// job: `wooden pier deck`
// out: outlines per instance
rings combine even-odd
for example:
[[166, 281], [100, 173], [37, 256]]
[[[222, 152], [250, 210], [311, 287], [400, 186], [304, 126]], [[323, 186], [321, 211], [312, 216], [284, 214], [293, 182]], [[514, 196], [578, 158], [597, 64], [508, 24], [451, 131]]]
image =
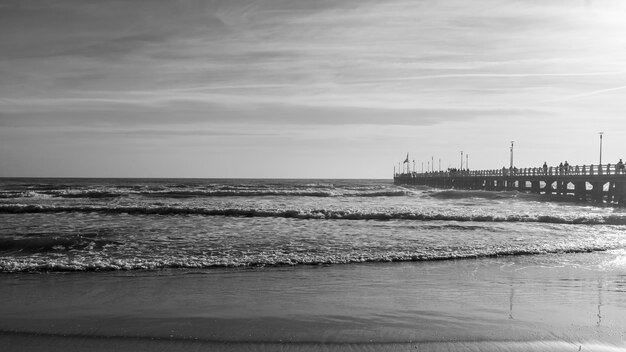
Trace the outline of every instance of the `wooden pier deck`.
[[499, 191], [507, 190], [568, 197], [578, 201], [588, 201], [626, 206], [626, 173], [623, 166], [609, 165], [589, 165], [562, 167], [537, 168], [482, 170], [462, 170], [440, 171], [418, 173], [414, 172], [396, 173], [394, 177], [394, 184], [401, 185], [423, 185], [440, 188]]

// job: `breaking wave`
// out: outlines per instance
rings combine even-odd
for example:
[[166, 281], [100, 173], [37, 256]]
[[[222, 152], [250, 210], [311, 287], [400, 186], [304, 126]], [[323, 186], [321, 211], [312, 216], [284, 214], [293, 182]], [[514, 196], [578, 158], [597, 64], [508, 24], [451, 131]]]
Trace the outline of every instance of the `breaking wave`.
[[240, 187], [231, 189], [205, 190], [174, 189], [162, 190], [152, 190], [148, 191], [140, 190], [65, 190], [39, 191], [8, 191], [0, 192], [0, 198], [8, 199], [11, 198], [23, 198], [46, 197], [100, 199], [126, 197], [126, 196], [133, 195], [151, 198], [190, 198], [213, 197], [268, 197], [272, 196], [295, 197], [400, 197], [410, 195], [412, 193], [404, 190], [359, 191], [326, 189], [259, 189], [258, 187], [254, 189], [242, 189]]
[[458, 199], [475, 198], [491, 200], [507, 199], [523, 197], [533, 198], [537, 198], [538, 195], [522, 193], [514, 191], [501, 191], [497, 192], [493, 191], [473, 190], [444, 190], [442, 191], [432, 191], [427, 193], [427, 196], [434, 198], [447, 200], [452, 199]]
[[485, 214], [424, 213], [409, 211], [371, 211], [349, 210], [313, 209], [274, 209], [252, 208], [213, 208], [191, 207], [161, 206], [96, 206], [28, 205], [0, 205], [0, 213], [16, 214], [21, 213], [93, 213], [143, 215], [193, 215], [243, 217], [268, 217], [310, 219], [343, 220], [377, 220], [381, 221], [392, 220], [447, 221], [472, 222], [532, 222], [562, 224], [615, 225], [626, 225], [626, 214], [599, 215], [595, 214], [568, 216], [564, 214], [560, 216], [555, 215], [527, 214], [507, 215]]
[[397, 197], [406, 196], [410, 194], [409, 192], [402, 190], [370, 191], [372, 192], [351, 192], [331, 190], [271, 190], [273, 189], [261, 190], [257, 189], [253, 190], [244, 190], [238, 189], [236, 190], [216, 190], [206, 191], [202, 190], [192, 191], [174, 191], [152, 192], [144, 192], [138, 193], [142, 196], [148, 197], [181, 198], [204, 197], [260, 197], [275, 196], [298, 197]]
[[374, 253], [328, 254], [309, 255], [305, 253], [284, 253], [280, 254], [272, 253], [248, 256], [240, 256], [222, 255], [218, 256], [202, 255], [160, 255], [156, 257], [110, 257], [94, 254], [65, 256], [58, 254], [54, 257], [40, 256], [26, 256], [0, 257], [0, 272], [94, 271], [135, 270], [179, 269], [197, 269], [251, 267], [271, 267], [309, 265], [323, 265], [369, 263], [402, 262], [415, 262], [472, 259], [501, 257], [506, 256], [519, 256], [560, 253], [587, 253], [597, 251], [606, 251], [614, 248], [605, 246], [579, 248], [523, 249], [480, 250], [422, 253], [411, 253], [403, 251]]

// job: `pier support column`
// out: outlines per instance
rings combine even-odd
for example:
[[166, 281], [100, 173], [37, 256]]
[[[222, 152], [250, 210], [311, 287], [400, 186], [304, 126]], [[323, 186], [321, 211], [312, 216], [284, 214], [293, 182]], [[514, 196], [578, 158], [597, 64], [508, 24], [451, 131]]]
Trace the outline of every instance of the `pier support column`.
[[506, 181], [507, 185], [506, 186], [507, 190], [511, 191], [512, 190], [515, 188], [515, 181], [511, 179], [509, 179]]
[[541, 190], [540, 189], [540, 181], [531, 181], [531, 192], [539, 194]]
[[626, 206], [626, 182], [616, 182], [615, 185], [614, 201], [618, 203], [620, 207], [621, 206]]
[[564, 181], [563, 184], [563, 194], [567, 196], [568, 195], [573, 194], [573, 191], [570, 190], [569, 186], [571, 182], [569, 181]]
[[575, 199], [581, 201], [586, 201], [587, 197], [586, 186], [586, 182], [577, 182], [575, 183], [574, 184], [574, 189]]
[[554, 181], [552, 180], [547, 180], [546, 182], [545, 180], [544, 192], [546, 195], [550, 195], [553, 194], [554, 191], [553, 184]]
[[606, 202], [608, 203], [612, 203], [613, 201], [615, 190], [614, 191], [615, 183], [613, 182], [609, 182], [608, 186], [608, 190], [606, 193]]
[[601, 182], [595, 182], [591, 185], [593, 186], [592, 193], [592, 199], [594, 202], [601, 203], [603, 202], [603, 185], [605, 185]]

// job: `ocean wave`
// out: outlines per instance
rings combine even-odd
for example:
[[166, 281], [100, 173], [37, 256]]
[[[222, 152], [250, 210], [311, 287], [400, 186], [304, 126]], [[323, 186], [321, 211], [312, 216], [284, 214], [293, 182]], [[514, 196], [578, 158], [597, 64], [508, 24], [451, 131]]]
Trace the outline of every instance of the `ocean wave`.
[[150, 192], [141, 192], [140, 195], [147, 197], [182, 198], [205, 197], [255, 197], [278, 196], [312, 197], [331, 197], [338, 196], [337, 193], [329, 191], [312, 191], [290, 190], [244, 190], [239, 189], [235, 190], [201, 190], [191, 191], [187, 190], [183, 191], [172, 191]]
[[114, 189], [110, 190], [60, 190], [41, 190], [33, 191], [35, 190], [21, 191], [0, 191], [0, 198], [8, 199], [13, 198], [89, 198], [93, 199], [110, 198], [115, 198], [127, 196], [127, 195], [133, 193]]
[[381, 191], [365, 192], [352, 194], [346, 196], [365, 197], [398, 197], [410, 195], [413, 193], [403, 190], [383, 190], [385, 191]]
[[381, 221], [396, 220], [441, 221], [476, 222], [533, 222], [558, 224], [615, 225], [626, 225], [626, 214], [614, 215], [602, 215], [594, 214], [574, 216], [558, 215], [527, 214], [519, 215], [472, 214], [436, 213], [424, 213], [408, 211], [370, 211], [348, 210], [314, 209], [274, 209], [252, 208], [212, 208], [165, 206], [94, 206], [30, 205], [0, 205], [0, 213], [60, 213], [64, 212], [145, 215], [193, 215], [216, 216], [245, 217], [268, 217], [308, 219], [345, 220], [377, 220]]
[[230, 187], [232, 188], [222, 188], [215, 190], [177, 190], [175, 191], [169, 190], [150, 192], [140, 192], [139, 194], [145, 197], [189, 198], [196, 197], [265, 197], [272, 196], [295, 197], [387, 197], [406, 196], [412, 194], [404, 190], [363, 190], [355, 191], [351, 190], [337, 189], [333, 187], [305, 188], [276, 189], [272, 188], [264, 189], [245, 189]]
[[65, 192], [53, 194], [54, 196], [64, 198], [89, 198], [93, 199], [110, 198], [115, 198], [127, 196], [127, 194], [125, 193], [106, 191], [81, 191], [79, 192]]
[[31, 198], [43, 195], [33, 191], [0, 191], [0, 199], [21, 198]]
[[[508, 256], [520, 256], [571, 253], [587, 253], [597, 251], [605, 251], [613, 248], [599, 247], [536, 249], [465, 250], [443, 252], [421, 253], [409, 253], [401, 251], [393, 252], [312, 255], [304, 253], [293, 253], [240, 256], [224, 255], [220, 256], [186, 255], [173, 256], [164, 254], [157, 257], [114, 257], [99, 255], [93, 252], [87, 255], [76, 254], [69, 256], [58, 255], [52, 256], [0, 256], [0, 272], [103, 271], [130, 270], [187, 269], [233, 268], [242, 267], [271, 267], [313, 265], [329, 265], [371, 263], [439, 261], [503, 257]], [[63, 250], [57, 247], [52, 249], [58, 251]]]
[[517, 198], [521, 195], [525, 195], [526, 194], [513, 191], [504, 191], [496, 192], [492, 191], [474, 190], [444, 190], [442, 191], [436, 191], [428, 192], [427, 196], [434, 198], [447, 200], [452, 199], [457, 199], [476, 198], [492, 200]]
[[101, 238], [96, 234], [73, 234], [69, 235], [55, 234], [43, 234], [32, 234], [16, 237], [18, 238], [4, 238], [0, 239], [0, 253], [43, 253], [52, 251], [87, 250], [100, 250], [108, 245], [119, 244], [121, 243]]
[[175, 189], [125, 190], [114, 189], [108, 190], [58, 190], [36, 191], [8, 191], [0, 192], [0, 198], [24, 198], [43, 197], [74, 198], [101, 199], [125, 197], [131, 195], [137, 195], [149, 198], [182, 198], [223, 197], [268, 197], [272, 196], [291, 197], [398, 197], [410, 195], [413, 193], [403, 190], [376, 190], [360, 191], [338, 190], [333, 188], [323, 189], [297, 189], [261, 189], [257, 188], [253, 189], [244, 189], [231, 187], [232, 189], [225, 188], [207, 190], [201, 189], [192, 190], [188, 189]]

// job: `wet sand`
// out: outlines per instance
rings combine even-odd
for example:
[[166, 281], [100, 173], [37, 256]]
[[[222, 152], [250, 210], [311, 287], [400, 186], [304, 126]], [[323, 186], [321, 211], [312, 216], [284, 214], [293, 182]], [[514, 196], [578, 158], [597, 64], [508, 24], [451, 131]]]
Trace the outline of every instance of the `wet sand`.
[[424, 262], [239, 269], [33, 274], [0, 274], [0, 351], [184, 351], [207, 350], [242, 351], [320, 351], [370, 350], [379, 351], [444, 351], [467, 350], [494, 351], [626, 351], [626, 260], [620, 251], [549, 256], [529, 256]]

